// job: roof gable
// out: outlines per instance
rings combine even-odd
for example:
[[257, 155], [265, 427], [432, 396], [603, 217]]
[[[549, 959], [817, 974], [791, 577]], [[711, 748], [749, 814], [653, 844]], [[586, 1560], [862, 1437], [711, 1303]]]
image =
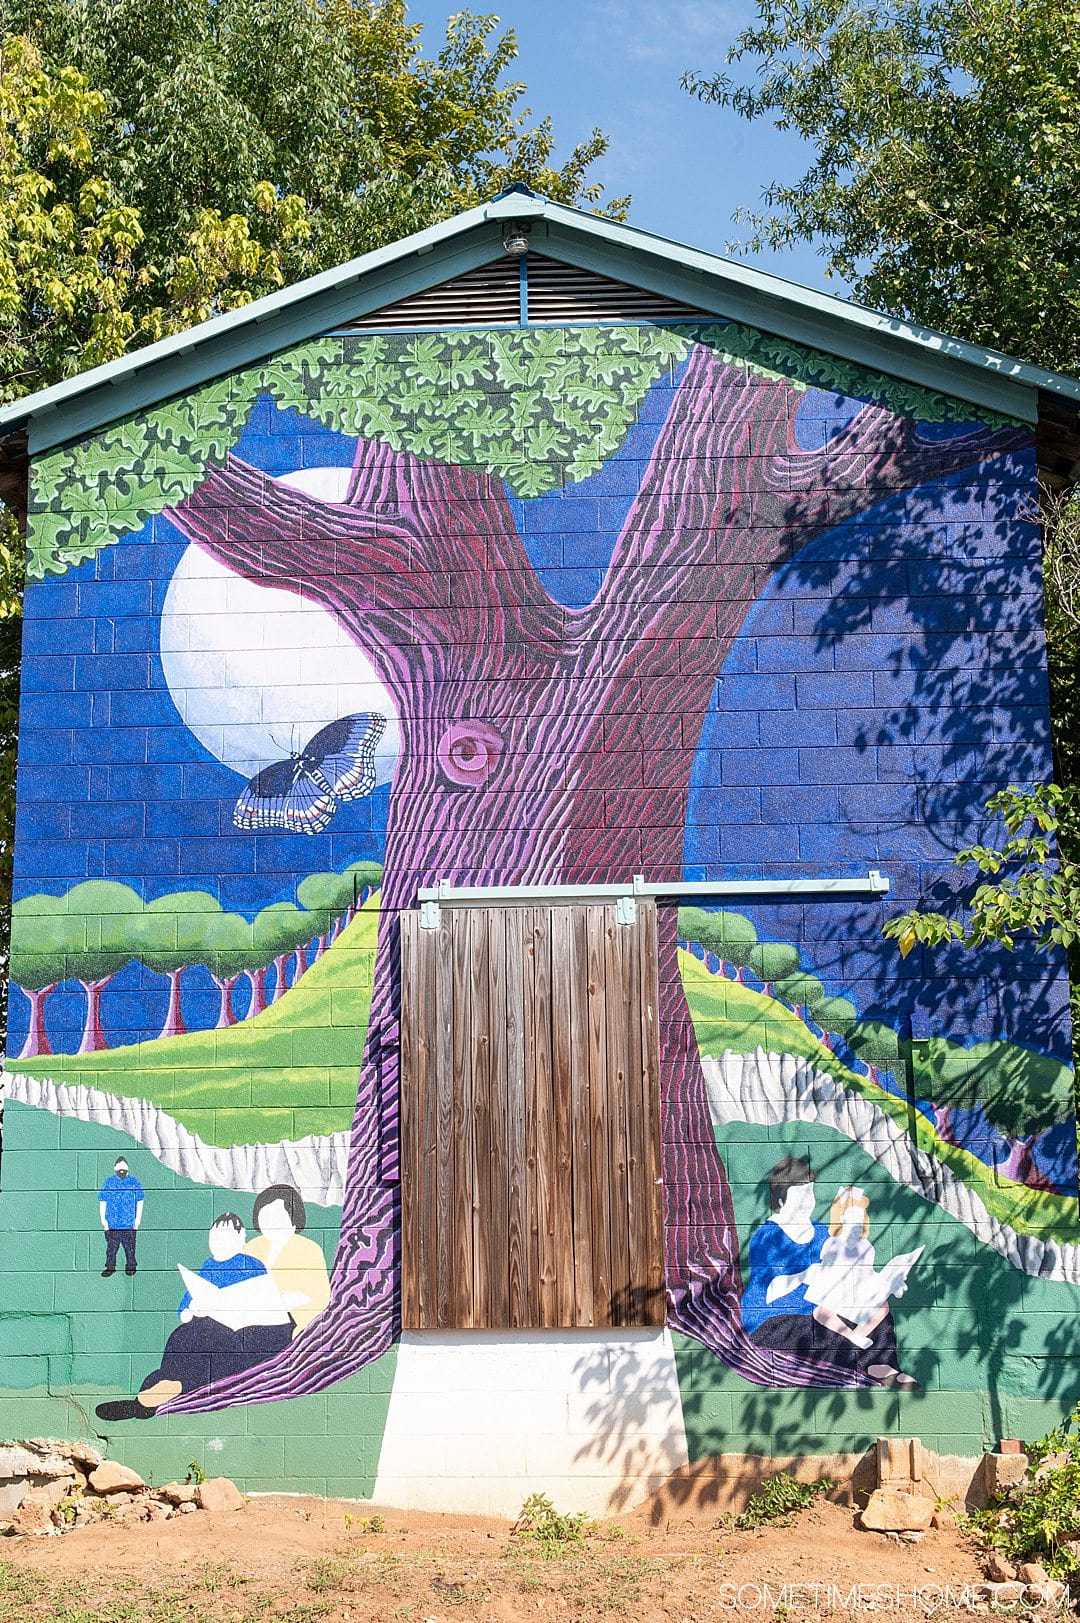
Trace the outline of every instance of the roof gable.
[[1039, 392], [1057, 397], [1057, 414], [1073, 418], [1080, 399], [1080, 381], [875, 313], [745, 266], [515, 189], [452, 219], [49, 388], [0, 410], [0, 436], [28, 426], [31, 454], [60, 444], [330, 330], [384, 324], [372, 319], [457, 279], [508, 262], [503, 238], [509, 223], [528, 222], [530, 251], [544, 261], [607, 279], [684, 309], [686, 317], [718, 315], [1033, 424], [1039, 418]]

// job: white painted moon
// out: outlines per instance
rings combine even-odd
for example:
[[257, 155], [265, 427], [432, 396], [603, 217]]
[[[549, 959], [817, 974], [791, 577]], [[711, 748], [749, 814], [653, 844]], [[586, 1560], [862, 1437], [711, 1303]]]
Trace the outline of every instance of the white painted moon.
[[[286, 590], [252, 584], [192, 543], [183, 554], [167, 590], [160, 621], [160, 651], [166, 683], [181, 718], [206, 749], [225, 765], [245, 778], [304, 745], [321, 727], [348, 714], [370, 711], [385, 715], [388, 723], [376, 757], [377, 782], [389, 782], [400, 750], [400, 735], [395, 706], [368, 659], [325, 609]], [[280, 480], [324, 501], [343, 501], [351, 472], [346, 467], [296, 471]]]

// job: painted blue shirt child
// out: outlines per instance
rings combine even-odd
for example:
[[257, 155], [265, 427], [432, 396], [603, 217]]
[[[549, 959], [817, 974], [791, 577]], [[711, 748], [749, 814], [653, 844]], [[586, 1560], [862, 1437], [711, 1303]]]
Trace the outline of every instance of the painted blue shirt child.
[[[244, 1226], [239, 1217], [230, 1212], [218, 1217], [210, 1229], [208, 1239], [210, 1254], [198, 1270], [200, 1276], [220, 1289], [267, 1272], [263, 1263], [243, 1250], [246, 1236]], [[181, 1321], [186, 1322], [192, 1318], [190, 1293], [185, 1292], [177, 1310]]]

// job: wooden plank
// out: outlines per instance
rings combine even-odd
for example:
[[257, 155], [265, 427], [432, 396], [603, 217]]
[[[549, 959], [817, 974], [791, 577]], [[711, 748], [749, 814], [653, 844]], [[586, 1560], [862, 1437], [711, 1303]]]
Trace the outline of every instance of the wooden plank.
[[472, 1209], [474, 1181], [471, 1066], [471, 914], [468, 909], [449, 910], [452, 923], [453, 1047], [452, 1060], [452, 1088], [453, 1108], [451, 1158], [453, 1168], [452, 1233], [449, 1325], [456, 1328], [471, 1328], [473, 1267], [472, 1250]]
[[552, 1117], [553, 1127], [551, 1204], [555, 1275], [554, 1325], [561, 1328], [577, 1325], [574, 1283], [572, 1143], [571, 1110], [570, 988], [571, 956], [570, 946], [571, 908], [559, 905], [550, 911], [551, 945], [551, 981]]
[[527, 1204], [526, 1107], [526, 1053], [527, 1045], [526, 1002], [525, 923], [522, 908], [504, 910], [506, 959], [506, 1084], [507, 1104], [506, 1139], [508, 1230], [507, 1234], [509, 1326], [516, 1328], [530, 1328], [527, 1279], [529, 1212]]
[[419, 995], [420, 977], [417, 964], [418, 942], [418, 920], [415, 912], [407, 911], [400, 915], [400, 1048], [399, 1053], [402, 1227], [401, 1310], [403, 1329], [421, 1328], [417, 1207], [419, 1197], [421, 1154], [417, 1121], [422, 1109], [422, 1093], [420, 1049], [427, 1036]]
[[641, 957], [647, 905], [636, 904], [634, 924], [620, 928], [620, 940], [628, 1052], [626, 1097], [626, 1121], [629, 1270], [628, 1324], [641, 1325], [649, 1322], [646, 1313], [648, 1274], [648, 1253], [649, 1159], [646, 1135], [645, 1058], [643, 1047]]
[[423, 932], [434, 936], [432, 948], [435, 1020], [435, 1058], [430, 1100], [424, 1110], [434, 1109], [435, 1127], [434, 1184], [430, 1180], [430, 1168], [425, 1168], [423, 1223], [433, 1232], [435, 1241], [434, 1278], [428, 1281], [425, 1296], [424, 1328], [451, 1326], [452, 1281], [454, 1264], [454, 1111], [453, 1074], [454, 1008], [452, 915], [444, 910], [436, 932]]
[[474, 1155], [471, 1211], [472, 1281], [471, 1324], [478, 1329], [490, 1326], [491, 1236], [491, 1204], [490, 1171], [491, 1152], [490, 1083], [491, 1017], [488, 974], [488, 938], [491, 909], [470, 910], [470, 948], [468, 964], [470, 977], [472, 1122]]
[[591, 1173], [591, 1238], [593, 1273], [593, 1319], [598, 1327], [612, 1324], [611, 1307], [610, 1185], [608, 1142], [606, 1007], [604, 909], [590, 906], [587, 910], [587, 1067], [589, 1079], [589, 1126]]
[[537, 1060], [538, 1034], [541, 1048], [547, 1039], [545, 981], [546, 972], [541, 961], [541, 939], [538, 915], [540, 910], [530, 907], [523, 911], [525, 970], [526, 1043], [525, 1062], [525, 1112], [526, 1144], [524, 1209], [527, 1240], [524, 1269], [526, 1326], [534, 1328], [542, 1325], [540, 1300], [539, 1175], [538, 1142], [539, 1137]]
[[663, 1326], [666, 1322], [666, 1286], [664, 1216], [662, 1174], [662, 1137], [660, 1083], [658, 955], [658, 923], [655, 903], [644, 907], [639, 955], [641, 1027], [642, 1031], [644, 1120], [647, 1152], [649, 1203], [647, 1209], [647, 1267], [644, 1323]]
[[572, 1211], [576, 1325], [591, 1327], [594, 1323], [592, 1231], [592, 1174], [590, 1140], [589, 1054], [589, 1026], [588, 909], [582, 905], [571, 908], [569, 989], [570, 999]]
[[539, 907], [532, 910], [535, 948], [535, 970], [533, 1012], [533, 1061], [535, 1082], [536, 1164], [536, 1214], [539, 1328], [558, 1327], [556, 1286], [557, 1260], [555, 1244], [555, 1156], [551, 1026], [552, 989], [551, 966], [552, 908]]
[[488, 996], [491, 1035], [489, 1085], [490, 1136], [489, 1141], [487, 1236], [489, 1263], [489, 1288], [487, 1322], [493, 1328], [509, 1327], [509, 1261], [508, 1223], [509, 1207], [508, 1159], [508, 1110], [507, 1089], [509, 1029], [506, 969], [506, 909], [491, 909], [488, 922]]
[[612, 1324], [623, 1325], [631, 1322], [627, 1170], [627, 1100], [629, 1055], [624, 938], [620, 933], [627, 928], [616, 923], [614, 907], [604, 907], [607, 1064], [607, 1116], [610, 1193], [611, 1280]]

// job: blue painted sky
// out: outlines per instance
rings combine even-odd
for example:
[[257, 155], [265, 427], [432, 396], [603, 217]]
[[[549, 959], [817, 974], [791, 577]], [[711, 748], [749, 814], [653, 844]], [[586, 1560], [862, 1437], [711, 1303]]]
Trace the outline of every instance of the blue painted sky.
[[[503, 27], [515, 30], [521, 53], [510, 74], [527, 82], [526, 103], [539, 115], [552, 115], [560, 160], [597, 125], [612, 138], [608, 155], [594, 168], [609, 197], [632, 193], [631, 223], [715, 253], [747, 233], [731, 219], [738, 206], [760, 207], [762, 190], [773, 180], [794, 181], [804, 170], [809, 150], [796, 134], [777, 132], [767, 120], [750, 126], [732, 113], [697, 103], [679, 85], [685, 71], [719, 72], [726, 47], [758, 14], [749, 0], [566, 0], [507, 0], [497, 9]], [[842, 283], [824, 280], [824, 263], [810, 244], [783, 253], [767, 252], [748, 261], [789, 279], [844, 295]], [[435, 54], [451, 8], [434, 0], [410, 0], [409, 15], [424, 25], [428, 53]]]

